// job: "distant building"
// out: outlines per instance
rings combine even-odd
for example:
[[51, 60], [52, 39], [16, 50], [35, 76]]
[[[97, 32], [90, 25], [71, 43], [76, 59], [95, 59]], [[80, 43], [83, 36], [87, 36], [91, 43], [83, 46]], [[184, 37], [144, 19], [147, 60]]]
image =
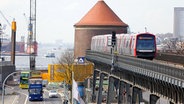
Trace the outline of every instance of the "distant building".
[[184, 7], [175, 7], [174, 10], [174, 37], [181, 39], [183, 39], [184, 41]]

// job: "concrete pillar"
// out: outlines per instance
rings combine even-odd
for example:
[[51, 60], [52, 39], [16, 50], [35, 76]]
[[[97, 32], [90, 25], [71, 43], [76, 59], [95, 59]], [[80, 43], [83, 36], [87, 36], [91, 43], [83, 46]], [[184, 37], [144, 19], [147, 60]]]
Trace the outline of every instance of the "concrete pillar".
[[120, 82], [119, 79], [114, 79], [114, 86], [116, 90], [116, 95], [120, 94], [119, 93], [119, 86]]
[[126, 84], [126, 91], [125, 98], [126, 96], [125, 103], [131, 104], [132, 102], [132, 94], [131, 96], [132, 92], [131, 85], [127, 83]]
[[125, 93], [125, 86], [124, 88], [125, 84], [123, 81], [118, 82], [120, 83], [119, 86], [119, 92], [118, 96], [119, 94], [118, 99], [118, 104], [123, 104], [123, 99], [124, 101], [123, 97]]
[[107, 103], [105, 104], [111, 104], [112, 98], [114, 98], [113, 94], [114, 96], [113, 92], [114, 84], [114, 78], [111, 76], [109, 76], [109, 83], [108, 90], [107, 99]]
[[159, 98], [158, 96], [151, 94], [150, 95], [150, 101], [149, 99], [150, 103], [151, 104], [156, 104], [156, 103]]
[[92, 102], [96, 102], [96, 93], [95, 95], [96, 88], [95, 90], [96, 84], [96, 79], [98, 72], [94, 70], [93, 78], [93, 82], [92, 95]]
[[143, 101], [142, 94], [142, 90], [136, 87], [133, 87], [132, 98], [132, 104], [141, 104], [139, 103]]
[[100, 75], [99, 84], [98, 95], [98, 99], [97, 104], [101, 104], [102, 102], [102, 92], [103, 86], [103, 82], [105, 75], [106, 74], [102, 73]]

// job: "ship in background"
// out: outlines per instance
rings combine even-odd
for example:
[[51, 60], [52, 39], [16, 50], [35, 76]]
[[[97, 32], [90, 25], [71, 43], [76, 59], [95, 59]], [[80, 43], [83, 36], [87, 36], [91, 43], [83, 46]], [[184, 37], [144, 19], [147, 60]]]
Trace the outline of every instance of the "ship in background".
[[[4, 32], [6, 28], [6, 25], [3, 26], [0, 21], [0, 55], [5, 56], [11, 56], [13, 50], [12, 49], [12, 38], [9, 36], [11, 35], [9, 35]], [[15, 46], [15, 55], [18, 56], [27, 56], [31, 54], [29, 53], [34, 53], [35, 56], [37, 56], [37, 42], [32, 43], [31, 48], [29, 44], [28, 46], [28, 42], [25, 42], [25, 36], [21, 36], [21, 37], [20, 41], [16, 41]], [[12, 25], [7, 21], [10, 27]], [[0, 12], [3, 16], [6, 19], [2, 13], [1, 10]], [[32, 50], [33, 47], [34, 52], [29, 50]]]
[[[11, 49], [12, 45], [11, 42], [11, 38], [7, 36], [9, 35], [6, 35], [2, 34], [0, 38], [1, 40], [1, 55], [6, 56], [10, 56], [11, 54], [11, 53], [12, 47]], [[27, 55], [27, 53], [25, 51], [25, 37], [23, 36], [21, 36], [21, 40], [20, 41], [16, 41], [16, 48], [15, 49], [16, 53], [14, 54], [19, 55]]]
[[[31, 48], [27, 46], [27, 43], [25, 41], [25, 36], [21, 36], [21, 37], [20, 41], [16, 41], [15, 55], [18, 56], [28, 56], [30, 54], [31, 50], [30, 50]], [[11, 38], [7, 35], [3, 34], [0, 35], [1, 43], [1, 55], [4, 56], [10, 56], [11, 54], [11, 46], [12, 48], [11, 44], [12, 46], [11, 42]], [[36, 42], [33, 48], [35, 49], [35, 53], [37, 56], [37, 44]]]
[[[34, 53], [37, 57], [37, 42], [31, 43], [34, 45], [31, 45], [31, 48], [29, 44], [28, 46], [28, 42], [25, 41], [25, 36], [21, 36], [21, 37], [20, 41], [16, 41], [15, 48], [15, 55], [18, 56], [27, 56], [31, 54], [29, 53]], [[0, 22], [0, 55], [5, 56], [11, 56], [12, 50], [12, 41], [10, 35], [7, 34], [3, 31], [5, 30], [2, 26]], [[34, 50], [34, 52], [32, 51], [30, 50]]]
[[[32, 49], [33, 51], [34, 49], [34, 53], [37, 57], [37, 49], [38, 43], [36, 42], [31, 43], [34, 44], [30, 46], [32, 47], [29, 46], [25, 40], [25, 36], [21, 36], [21, 37], [20, 41], [16, 41], [15, 55], [18, 56], [27, 56], [31, 54], [29, 53], [33, 53]], [[11, 38], [8, 34], [4, 33], [3, 29], [2, 29], [0, 25], [0, 51], [2, 56], [9, 56], [11, 55], [12, 47]], [[0, 24], [1, 26], [1, 22]]]
[[47, 52], [44, 56], [47, 58], [55, 58], [55, 53], [53, 52]]

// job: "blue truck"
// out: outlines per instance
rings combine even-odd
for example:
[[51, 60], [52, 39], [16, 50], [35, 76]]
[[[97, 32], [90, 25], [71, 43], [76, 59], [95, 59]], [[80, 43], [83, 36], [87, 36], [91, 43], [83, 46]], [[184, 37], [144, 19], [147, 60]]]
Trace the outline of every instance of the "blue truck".
[[40, 78], [30, 78], [29, 81], [29, 86], [28, 90], [29, 94], [29, 101], [42, 101], [43, 99], [43, 90], [42, 79]]

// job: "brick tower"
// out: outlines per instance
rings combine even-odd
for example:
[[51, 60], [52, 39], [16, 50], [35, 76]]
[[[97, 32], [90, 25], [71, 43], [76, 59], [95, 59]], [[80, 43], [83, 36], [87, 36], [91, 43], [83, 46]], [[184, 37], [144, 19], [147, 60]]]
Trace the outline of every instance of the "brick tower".
[[88, 12], [79, 22], [74, 25], [75, 28], [74, 53], [75, 58], [80, 57], [85, 57], [85, 51], [86, 49], [90, 49], [91, 45], [91, 38], [96, 35], [105, 34], [110, 34], [113, 32], [111, 31], [116, 31], [117, 35], [119, 33], [126, 33], [128, 25], [123, 22], [112, 10], [103, 0], [99, 0]]

